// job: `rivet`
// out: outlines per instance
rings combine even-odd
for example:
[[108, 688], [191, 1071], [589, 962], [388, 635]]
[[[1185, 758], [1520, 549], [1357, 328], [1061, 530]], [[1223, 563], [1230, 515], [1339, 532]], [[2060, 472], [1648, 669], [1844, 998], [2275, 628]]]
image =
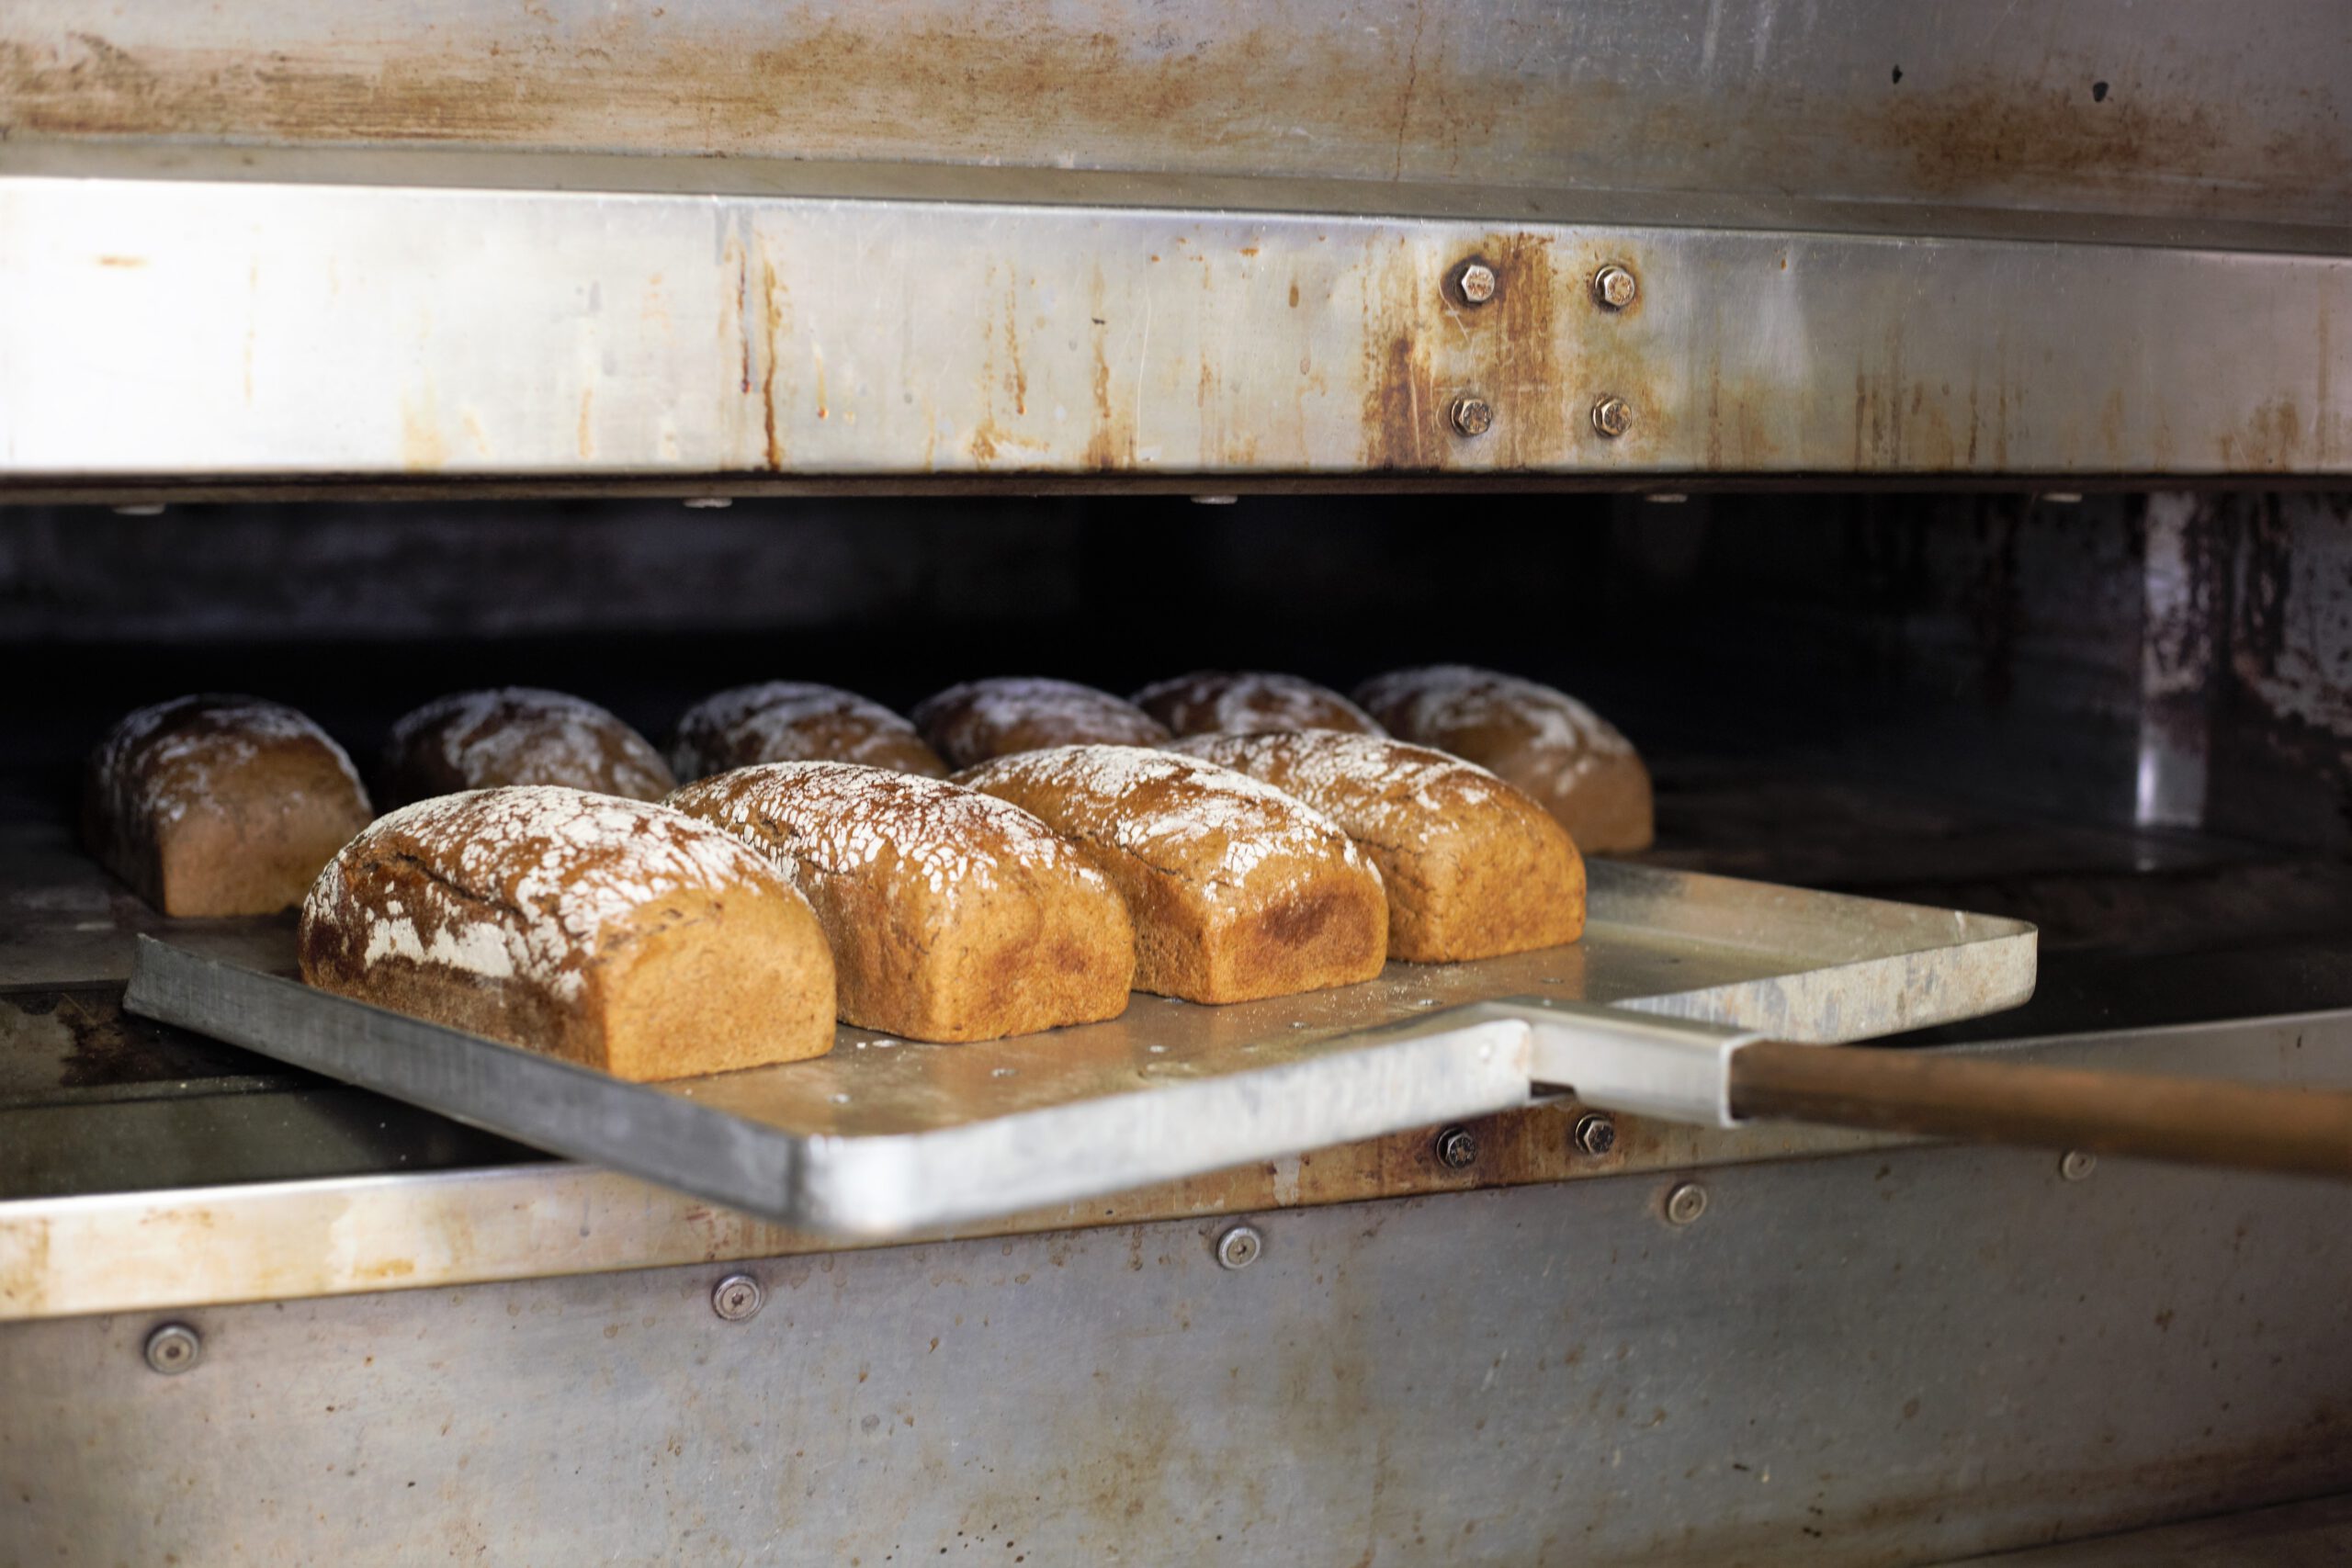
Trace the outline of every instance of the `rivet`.
[[144, 1358], [151, 1370], [168, 1376], [183, 1373], [197, 1365], [201, 1357], [202, 1344], [200, 1337], [193, 1327], [174, 1322], [161, 1325], [153, 1331], [144, 1344]]
[[1584, 1154], [1595, 1156], [1604, 1156], [1611, 1152], [1616, 1140], [1616, 1131], [1611, 1116], [1601, 1112], [1589, 1112], [1579, 1117], [1575, 1124], [1572, 1136], [1575, 1148]]
[[1263, 1252], [1263, 1239], [1259, 1231], [1250, 1224], [1239, 1224], [1229, 1228], [1220, 1235], [1216, 1245], [1216, 1257], [1221, 1266], [1230, 1271], [1249, 1268]]
[[1666, 1219], [1675, 1226], [1687, 1226], [1696, 1222], [1704, 1213], [1708, 1205], [1708, 1194], [1702, 1186], [1694, 1182], [1684, 1182], [1673, 1188], [1668, 1195], [1665, 1206]]
[[2060, 1174], [2066, 1181], [2082, 1181], [2093, 1174], [2097, 1165], [2097, 1156], [2089, 1151], [2077, 1149], [2064, 1152], [2060, 1164]]
[[1464, 265], [1455, 276], [1456, 286], [1464, 299], [1472, 306], [1483, 305], [1493, 298], [1497, 288], [1497, 276], [1492, 268], [1485, 263], [1474, 261]]
[[1637, 297], [1639, 290], [1637, 279], [1629, 269], [1620, 264], [1607, 264], [1599, 269], [1592, 278], [1592, 292], [1597, 302], [1607, 310], [1621, 310], [1630, 306]]
[[1622, 436], [1630, 429], [1633, 420], [1632, 410], [1623, 399], [1613, 395], [1601, 397], [1594, 404], [1591, 412], [1591, 423], [1596, 433], [1603, 438], [1612, 439]]
[[1476, 1134], [1464, 1127], [1453, 1126], [1444, 1129], [1437, 1135], [1434, 1145], [1435, 1155], [1440, 1163], [1450, 1169], [1458, 1170], [1465, 1169], [1475, 1164], [1479, 1152]]
[[1464, 396], [1454, 400], [1450, 411], [1450, 421], [1456, 432], [1464, 437], [1476, 437], [1484, 434], [1491, 428], [1494, 416], [1491, 405], [1485, 399], [1475, 396]]
[[734, 1274], [722, 1279], [714, 1289], [711, 1299], [713, 1310], [721, 1319], [730, 1322], [747, 1321], [759, 1313], [764, 1303], [764, 1290], [756, 1279], [747, 1274]]

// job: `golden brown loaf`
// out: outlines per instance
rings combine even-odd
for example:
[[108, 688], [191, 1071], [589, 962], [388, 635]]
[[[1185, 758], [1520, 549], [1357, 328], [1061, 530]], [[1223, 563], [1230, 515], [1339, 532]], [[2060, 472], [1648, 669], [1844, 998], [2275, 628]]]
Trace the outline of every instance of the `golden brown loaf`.
[[521, 786], [439, 796], [387, 815], [343, 849], [324, 868], [303, 908], [300, 944], [302, 977], [313, 987], [639, 1080], [673, 1078], [807, 1058], [831, 1049], [835, 1008], [831, 952], [810, 907], [761, 855], [723, 829], [658, 806], [557, 786]]
[[1321, 730], [1192, 737], [1170, 749], [1236, 769], [1300, 799], [1343, 829], [1380, 869], [1389, 901], [1389, 956], [1418, 963], [1475, 960], [1575, 942], [1583, 931], [1586, 888], [1582, 860], [1569, 836], [1539, 805], [1483, 768], [1441, 751], [1375, 737]]
[[989, 1039], [1116, 1017], [1126, 1005], [1135, 966], [1135, 932], [1118, 892], [1079, 849], [1012, 804], [944, 782], [845, 762], [790, 762], [746, 767], [681, 788], [668, 804], [732, 831], [768, 856], [812, 905], [831, 942], [838, 979], [838, 1015], [851, 1023], [919, 1041], [958, 1042]]
[[84, 841], [95, 857], [151, 905], [170, 917], [215, 917], [271, 914], [300, 903], [321, 866], [373, 816], [367, 795], [345, 751], [311, 720], [294, 709], [249, 696], [199, 694], [136, 710], [119, 722], [93, 752], [86, 770], [81, 813]]
[[722, 691], [694, 705], [679, 721], [672, 750], [672, 768], [681, 781], [691, 781], [756, 763], [806, 761], [852, 762], [936, 778], [944, 776], [948, 768], [906, 718], [862, 696], [835, 687], [795, 682], [772, 682]]
[[642, 800], [658, 800], [675, 785], [667, 765], [651, 745], [614, 714], [577, 697], [546, 690], [516, 687], [454, 694], [413, 710], [395, 724], [383, 756], [383, 779], [388, 797], [395, 805], [464, 790], [514, 785], [555, 785]]
[[1269, 730], [1325, 729], [1379, 735], [1384, 731], [1368, 715], [1340, 694], [1295, 676], [1279, 673], [1203, 671], [1158, 682], [1136, 694], [1133, 702], [1180, 737], [1211, 733], [1246, 733]]
[[1554, 688], [1494, 671], [1454, 664], [1392, 671], [1359, 686], [1354, 697], [1396, 738], [1453, 753], [1491, 770], [1545, 807], [1589, 854], [1647, 848], [1654, 837], [1652, 784], [1646, 768], [1624, 737], [1584, 705]]
[[1165, 727], [1137, 707], [1108, 693], [1063, 681], [1029, 677], [1004, 677], [963, 683], [942, 691], [917, 705], [910, 716], [922, 736], [955, 768], [968, 768], [998, 756], [1072, 744], [1159, 745], [1171, 738]]
[[957, 781], [1014, 803], [1080, 844], [1119, 888], [1134, 920], [1138, 953], [1136, 988], [1203, 1002], [1234, 1002], [1351, 984], [1376, 976], [1385, 957], [1387, 908], [1378, 872], [1344, 833], [1298, 801], [1245, 775], [1192, 758], [1130, 746], [1073, 746], [1001, 758], [959, 775]]

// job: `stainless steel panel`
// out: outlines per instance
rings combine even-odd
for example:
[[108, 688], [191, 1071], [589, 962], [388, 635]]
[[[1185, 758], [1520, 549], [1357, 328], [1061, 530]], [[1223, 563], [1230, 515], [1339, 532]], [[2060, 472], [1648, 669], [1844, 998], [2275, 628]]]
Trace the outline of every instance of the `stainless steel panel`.
[[447, 143], [816, 159], [1329, 179], [1389, 188], [1485, 184], [1498, 189], [1838, 197], [1861, 207], [1922, 203], [2341, 222], [2352, 212], [2352, 133], [2340, 63], [2352, 54], [2352, 19], [2334, 0], [2267, 0], [2256, 10], [2113, 0], [2046, 0], [2026, 15], [2006, 0], [1895, 6], [1861, 0], [1732, 4], [1690, 0], [1460, 0], [1441, 9], [1404, 0], [1227, 6], [1207, 0], [926, 0], [867, 8], [560, 0], [494, 8], [461, 0], [360, 0], [326, 8], [283, 0], [228, 0], [196, 10], [170, 0], [123, 0], [96, 14], [75, 0], [17, 0], [0, 15], [0, 131], [11, 136], [130, 136], [290, 143]]
[[[0, 1556], [28, 1562], [391, 1562], [451, 1552], [499, 1562], [1077, 1562], [1362, 1563], [1907, 1564], [2344, 1489], [2352, 1482], [2352, 1364], [2341, 1352], [2352, 1242], [2332, 1186], [2106, 1163], [2078, 1182], [2040, 1155], [1917, 1148], [1705, 1172], [1706, 1213], [1684, 1228], [1660, 1218], [1668, 1176], [1251, 1216], [1266, 1245], [1249, 1269], [1220, 1269], [1211, 1247], [1231, 1218], [436, 1292], [13, 1325], [0, 1331]], [[163, 1321], [185, 1321], [202, 1339], [193, 1369], [159, 1376], [141, 1348]], [[714, 1314], [713, 1286], [735, 1271], [760, 1279], [767, 1303], [747, 1323]]]
[[[1846, 1039], [2015, 1006], [2032, 993], [2035, 934], [2026, 923], [1597, 862], [1586, 938], [1571, 946], [1462, 965], [1393, 964], [1374, 982], [1220, 1009], [1140, 996], [1114, 1021], [966, 1046], [923, 1046], [844, 1027], [831, 1054], [810, 1062], [646, 1086], [316, 992], [291, 980], [143, 941], [125, 1008], [373, 1089], [552, 1151], [605, 1164], [768, 1218], [845, 1235], [887, 1235], [1091, 1196], [1523, 1104], [1533, 1084], [1529, 1019], [1543, 1018], [1550, 1033], [1628, 1033], [1603, 1004], [1637, 1001], [1647, 1010], [1815, 1040]], [[1696, 1096], [1692, 1117], [1713, 1118], [1721, 1089]], [[1646, 1092], [1621, 1108], [1667, 1110]]]
[[[1631, 476], [1705, 472], [1905, 474], [2337, 474], [2352, 468], [2352, 412], [2340, 394], [2338, 321], [2352, 321], [2352, 262], [2343, 256], [1623, 226], [792, 197], [15, 175], [0, 181], [0, 479], [17, 492], [177, 479], [593, 479], [692, 490], [992, 476], [1246, 480], [1254, 476]], [[1497, 299], [1475, 310], [1447, 298], [1449, 270], [1476, 254], [1500, 270]], [[1605, 262], [1633, 268], [1642, 291], [1622, 312], [1594, 303], [1589, 281]], [[1494, 411], [1486, 434], [1458, 434], [1449, 411], [1473, 394]], [[1633, 411], [1622, 437], [1598, 434], [1591, 411], [1614, 397]]]

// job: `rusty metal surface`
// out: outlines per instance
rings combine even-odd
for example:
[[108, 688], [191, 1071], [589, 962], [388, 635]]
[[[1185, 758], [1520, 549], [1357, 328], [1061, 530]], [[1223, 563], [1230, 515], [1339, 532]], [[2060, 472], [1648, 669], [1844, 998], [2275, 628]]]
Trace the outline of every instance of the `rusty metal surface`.
[[[0, 1321], [410, 1289], [850, 1249], [861, 1244], [758, 1221], [610, 1171], [568, 1164], [135, 1190], [0, 1201]], [[1017, 1235], [1617, 1176], [1651, 1176], [1888, 1148], [1910, 1141], [1874, 1134], [1781, 1126], [1715, 1130], [1621, 1115], [1607, 1153], [1583, 1154], [1570, 1141], [1584, 1107], [1562, 1099], [1464, 1122], [1479, 1149], [1470, 1168], [1452, 1170], [1435, 1159], [1431, 1127], [935, 1232], [918, 1239]], [[2352, 1088], [2352, 1011], [2305, 1016], [1996, 1043], [1971, 1047], [2046, 1065]]]
[[559, 0], [493, 8], [460, 0], [373, 0], [327, 8], [255, 0], [193, 9], [164, 0], [132, 0], [96, 14], [73, 0], [19, 0], [0, 16], [0, 137], [130, 137], [294, 144], [424, 142], [789, 159], [839, 159], [1253, 177], [1287, 175], [1408, 187], [1477, 181], [1501, 189], [1824, 197], [1867, 206], [1925, 203], [2340, 223], [2352, 215], [2352, 145], [2338, 62], [2352, 54], [2352, 21], [2332, 0], [2275, 0], [2243, 18], [2222, 8], [2169, 6], [2157, 25], [2129, 0], [2075, 0], [2037, 6], [2028, 25], [2002, 0], [1893, 8], [1863, 0], [1725, 6], [1693, 0], [1479, 0], [1440, 7], [1405, 0], [1333, 6], [1297, 1], [1237, 9], [1208, 0], [938, 0], [865, 9]]
[[[938, 477], [1552, 476], [1615, 482], [1678, 473], [2291, 475], [2352, 470], [2352, 413], [2335, 389], [2340, 321], [2352, 321], [2352, 260], [2332, 256], [1702, 231], [785, 197], [721, 197], [10, 175], [0, 186], [0, 485], [135, 484], [181, 479], [667, 478], [724, 490], [730, 475], [910, 480]], [[1476, 309], [1447, 298], [1444, 277], [1471, 255], [1496, 265], [1497, 296]], [[1623, 311], [1594, 303], [1589, 279], [1608, 262], [1635, 269], [1642, 293]], [[1458, 434], [1447, 411], [1474, 392], [1495, 411], [1485, 435]], [[1624, 435], [1598, 434], [1590, 410], [1613, 396], [1633, 411]]]
[[[0, 1329], [0, 1544], [23, 1562], [401, 1562], [447, 1553], [492, 1561], [707, 1562], [1284, 1562], [1911, 1564], [2345, 1489], [2352, 1475], [2352, 1386], [2340, 1346], [2348, 1235], [2332, 1187], [2108, 1163], [2070, 1182], [2048, 1156], [1920, 1148], [1707, 1171], [1704, 1214], [1680, 1229], [1659, 1218], [1668, 1174], [1250, 1216], [1265, 1244], [1249, 1269], [1220, 1269], [1212, 1245], [1236, 1216], [450, 1290], [13, 1324]], [[202, 1339], [200, 1362], [178, 1377], [150, 1371], [141, 1346], [161, 1321], [185, 1321]], [[713, 1285], [734, 1272], [760, 1280], [766, 1304], [746, 1323], [714, 1314]], [[361, 1239], [358, 1210], [333, 1234]]]

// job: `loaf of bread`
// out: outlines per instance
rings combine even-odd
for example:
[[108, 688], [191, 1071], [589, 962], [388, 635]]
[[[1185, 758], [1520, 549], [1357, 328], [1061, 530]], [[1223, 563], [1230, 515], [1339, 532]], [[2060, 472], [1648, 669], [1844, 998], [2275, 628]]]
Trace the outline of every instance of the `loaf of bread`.
[[910, 716], [923, 738], [955, 768], [967, 768], [997, 757], [1052, 747], [1080, 744], [1156, 746], [1172, 738], [1165, 727], [1137, 707], [1108, 693], [1063, 681], [1031, 677], [1006, 677], [967, 682], [944, 690], [917, 705]]
[[1654, 837], [1653, 792], [1648, 772], [1626, 738], [1583, 705], [1553, 688], [1505, 674], [1458, 664], [1396, 671], [1367, 682], [1354, 693], [1355, 699], [1396, 738], [1453, 753], [1488, 768], [1543, 805], [1589, 854], [1647, 848]]
[[1202, 671], [1158, 682], [1136, 694], [1133, 702], [1179, 736], [1215, 733], [1247, 733], [1264, 730], [1326, 729], [1378, 735], [1384, 731], [1366, 713], [1338, 693], [1295, 676], [1282, 673]]
[[832, 957], [809, 905], [763, 857], [724, 829], [659, 806], [558, 786], [517, 786], [438, 796], [386, 815], [330, 860], [304, 904], [299, 942], [302, 978], [325, 990], [641, 1081], [714, 1073], [813, 1057], [831, 1049], [835, 1010]]
[[673, 807], [729, 829], [768, 856], [812, 905], [833, 947], [840, 1017], [846, 1022], [916, 1040], [954, 1043], [989, 1039], [1116, 1017], [1126, 1005], [1135, 968], [1135, 932], [1120, 896], [1078, 847], [1009, 802], [936, 780], [849, 763], [790, 762], [749, 766], [684, 786], [669, 799]]
[[672, 750], [672, 768], [681, 781], [691, 781], [757, 763], [808, 761], [852, 762], [939, 779], [949, 770], [907, 719], [863, 696], [831, 686], [791, 682], [772, 682], [719, 692], [691, 707], [679, 720]]
[[956, 781], [1014, 803], [1080, 845], [1118, 887], [1135, 923], [1137, 951], [1136, 988], [1199, 1002], [1234, 1002], [1348, 985], [1377, 976], [1386, 953], [1387, 905], [1378, 873], [1346, 833], [1294, 798], [1232, 770], [1165, 751], [1121, 746], [1074, 746], [1003, 757], [959, 775]]
[[289, 707], [243, 695], [198, 694], [139, 709], [121, 719], [94, 750], [85, 771], [81, 808], [82, 838], [92, 854], [150, 905], [169, 917], [219, 917], [271, 914], [300, 903], [323, 863], [373, 817], [368, 796], [345, 751], [308, 717]]
[[667, 765], [650, 743], [609, 711], [574, 696], [551, 691], [517, 687], [456, 694], [434, 700], [396, 722], [383, 755], [382, 780], [388, 800], [399, 804], [466, 790], [514, 785], [554, 785], [642, 800], [658, 800], [675, 785]]
[[1568, 833], [1536, 803], [1482, 767], [1438, 750], [1375, 737], [1323, 730], [1190, 737], [1170, 749], [1242, 772], [1299, 799], [1340, 827], [1379, 868], [1388, 897], [1388, 956], [1419, 963], [1474, 960], [1573, 942], [1581, 935], [1585, 914], [1585, 876], [1581, 858]]

